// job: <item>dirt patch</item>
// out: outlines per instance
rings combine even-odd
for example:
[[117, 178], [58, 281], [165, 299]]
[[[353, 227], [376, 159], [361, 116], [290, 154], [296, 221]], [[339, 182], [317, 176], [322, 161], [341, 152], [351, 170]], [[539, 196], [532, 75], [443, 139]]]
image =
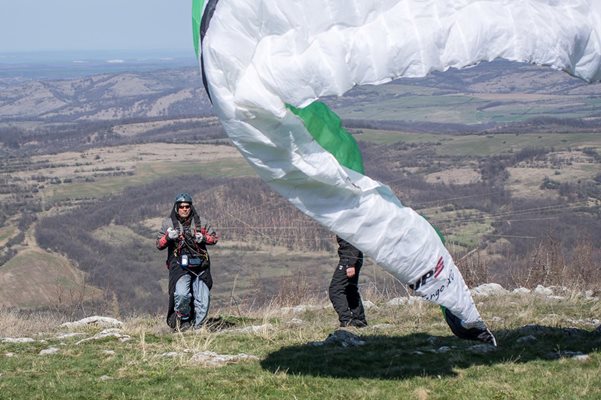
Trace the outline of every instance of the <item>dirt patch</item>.
[[425, 180], [429, 183], [437, 183], [463, 185], [478, 182], [482, 179], [479, 172], [469, 168], [453, 168], [447, 170], [434, 173], [425, 176]]
[[151, 121], [151, 122], [134, 123], [118, 125], [113, 127], [113, 132], [114, 132], [123, 136], [134, 136], [156, 129], [163, 128], [183, 123], [192, 122], [200, 124], [217, 123], [216, 117], [205, 117], [203, 118], [192, 118], [172, 120]]
[[558, 195], [557, 191], [541, 189], [541, 185], [546, 178], [559, 183], [572, 183], [576, 184], [584, 180], [591, 179], [594, 175], [594, 168], [591, 170], [591, 164], [587, 163], [579, 164], [575, 163], [568, 168], [555, 169], [548, 167], [525, 167], [521, 168], [511, 167], [506, 169], [509, 173], [508, 185], [511, 189], [514, 195], [520, 197], [535, 198], [553, 196]]
[[[42, 176], [47, 178], [58, 177], [63, 181], [67, 179], [84, 179], [88, 177], [115, 174], [133, 174], [140, 164], [175, 161], [180, 162], [211, 162], [230, 159], [241, 159], [241, 155], [233, 146], [223, 145], [197, 144], [178, 144], [150, 143], [148, 144], [130, 145], [96, 148], [81, 152], [67, 152], [56, 154], [32, 157], [29, 169], [14, 173], [14, 175], [25, 181], [31, 181], [33, 175]], [[40, 165], [36, 170], [35, 165]]]
[[565, 96], [554, 95], [535, 93], [526, 93], [513, 92], [509, 93], [479, 93], [471, 94], [473, 97], [485, 100], [496, 101], [506, 101], [510, 102], [521, 101], [531, 101], [554, 100], [565, 101]]
[[[95, 165], [103, 164], [107, 165], [122, 166], [138, 162], [163, 161], [214, 160], [230, 158], [241, 158], [240, 154], [233, 146], [200, 144], [196, 145], [190, 144], [178, 144], [150, 143], [146, 144], [94, 148], [83, 152], [67, 152], [54, 155], [36, 156], [32, 157], [32, 161], [36, 162], [47, 160], [52, 164], [68, 164], [75, 166], [89, 162]], [[54, 169], [55, 173], [61, 170]]]
[[161, 227], [162, 223], [162, 221], [166, 218], [162, 217], [158, 217], [156, 218], [147, 219], [143, 221], [142, 220], [142, 225], [147, 227], [153, 230], [158, 232]]

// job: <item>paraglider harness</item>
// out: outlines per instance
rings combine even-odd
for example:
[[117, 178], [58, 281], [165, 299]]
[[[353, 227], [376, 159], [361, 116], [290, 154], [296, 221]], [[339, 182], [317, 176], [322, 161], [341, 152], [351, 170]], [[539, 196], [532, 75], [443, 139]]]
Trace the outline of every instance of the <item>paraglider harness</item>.
[[[172, 215], [171, 217], [174, 228], [179, 226], [180, 235], [174, 252], [178, 265], [183, 269], [197, 276], [202, 273], [201, 270], [207, 266], [209, 258], [206, 248], [200, 243], [196, 243], [195, 238], [196, 232], [201, 230], [197, 230], [200, 225], [200, 217], [194, 212], [193, 219], [189, 225], [185, 226], [180, 222], [176, 216]], [[204, 231], [208, 231], [205, 226]]]

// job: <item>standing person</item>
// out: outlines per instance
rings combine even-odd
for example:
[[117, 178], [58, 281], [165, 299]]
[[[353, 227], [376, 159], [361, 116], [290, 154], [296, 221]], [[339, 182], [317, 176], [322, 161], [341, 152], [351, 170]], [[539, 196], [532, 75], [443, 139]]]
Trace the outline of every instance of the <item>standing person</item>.
[[355, 247], [336, 235], [338, 246], [339, 263], [332, 277], [329, 288], [329, 297], [337, 314], [338, 314], [341, 327], [351, 326], [360, 328], [367, 326], [364, 309], [358, 288], [359, 273], [363, 263], [363, 254]]
[[168, 249], [166, 264], [169, 271], [169, 307], [167, 315], [167, 324], [172, 328], [178, 330], [185, 330], [191, 327], [200, 328], [207, 316], [210, 302], [210, 290], [212, 286], [212, 279], [210, 269], [210, 260], [206, 245], [215, 245], [219, 239], [215, 231], [202, 225], [198, 214], [193, 206], [192, 197], [187, 193], [181, 193], [176, 196], [174, 204], [169, 217], [164, 220], [156, 241], [156, 247], [160, 250]]

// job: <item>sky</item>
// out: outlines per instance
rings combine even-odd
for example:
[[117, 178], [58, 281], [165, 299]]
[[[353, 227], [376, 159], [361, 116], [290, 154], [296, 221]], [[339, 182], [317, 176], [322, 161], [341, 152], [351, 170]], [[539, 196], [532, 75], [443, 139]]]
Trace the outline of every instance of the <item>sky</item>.
[[192, 0], [0, 0], [0, 53], [16, 52], [126, 50], [138, 51], [155, 50], [193, 51], [191, 16]]

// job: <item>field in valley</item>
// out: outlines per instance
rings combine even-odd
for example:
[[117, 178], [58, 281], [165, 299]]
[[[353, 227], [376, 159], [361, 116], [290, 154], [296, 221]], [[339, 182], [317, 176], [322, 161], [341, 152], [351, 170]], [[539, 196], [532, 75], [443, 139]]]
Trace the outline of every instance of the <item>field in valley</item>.
[[[41, 86], [37, 81], [13, 87], [0, 102], [0, 135], [3, 158], [0, 167], [0, 197], [2, 201], [0, 280], [11, 283], [0, 299], [4, 306], [68, 308], [89, 301], [104, 309], [124, 303], [148, 311], [163, 310], [165, 290], [164, 256], [153, 249], [154, 236], [162, 218], [167, 214], [174, 194], [185, 188], [193, 193], [204, 216], [222, 233], [222, 241], [213, 251], [216, 303], [264, 302], [296, 286], [298, 290], [325, 297], [329, 276], [336, 259], [333, 235], [306, 218], [264, 185], [224, 135], [211, 112], [197, 77], [189, 70], [129, 73], [43, 82], [43, 108], [18, 110], [19, 98]], [[359, 87], [342, 98], [326, 99], [342, 118], [363, 149], [367, 174], [390, 186], [402, 201], [428, 218], [444, 235], [470, 285], [497, 279], [511, 286], [561, 282], [572, 273], [574, 285], [587, 275], [593, 287], [597, 278], [601, 180], [601, 139], [598, 124], [599, 88], [535, 67], [491, 63], [468, 71], [451, 71], [424, 79], [400, 81], [379, 87]], [[369, 261], [360, 285], [393, 295], [407, 292], [395, 279]], [[32, 300], [21, 275], [46, 271], [47, 279], [38, 289], [43, 293]], [[541, 250], [553, 254], [547, 266], [537, 262]], [[34, 265], [26, 271], [17, 269], [25, 263]]]

